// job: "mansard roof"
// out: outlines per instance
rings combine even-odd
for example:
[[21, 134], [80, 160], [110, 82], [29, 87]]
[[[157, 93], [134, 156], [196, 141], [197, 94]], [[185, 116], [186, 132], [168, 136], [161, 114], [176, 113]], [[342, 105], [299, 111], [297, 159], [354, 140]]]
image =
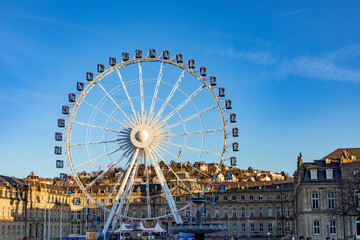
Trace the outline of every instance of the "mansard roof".
[[340, 160], [340, 159], [343, 154], [344, 150], [345, 150], [351, 155], [349, 156], [354, 156], [357, 158], [355, 159], [360, 159], [360, 148], [340, 148], [336, 150], [329, 154], [323, 158], [322, 159], [322, 160], [329, 159], [336, 160]]
[[19, 187], [26, 186], [27, 184], [26, 182], [21, 179], [15, 178], [16, 177], [11, 177], [0, 175], [0, 183], [6, 184], [7, 183], [10, 185], [8, 186], [15, 187]]

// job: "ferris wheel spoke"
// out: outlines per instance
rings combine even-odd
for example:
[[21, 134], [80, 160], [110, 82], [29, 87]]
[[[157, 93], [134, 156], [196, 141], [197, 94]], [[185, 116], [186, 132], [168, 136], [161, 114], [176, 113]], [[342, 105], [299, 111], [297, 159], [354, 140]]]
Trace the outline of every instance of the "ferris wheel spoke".
[[[121, 211], [123, 207], [124, 203], [129, 192], [129, 188], [134, 184], [135, 179], [135, 175], [137, 172], [139, 165], [143, 152], [144, 151], [139, 151], [139, 153], [137, 157], [135, 165], [132, 167], [131, 171], [131, 175], [125, 188], [125, 190], [122, 196], [121, 197], [120, 203], [117, 207], [116, 213], [117, 215], [121, 214]], [[114, 228], [116, 221], [116, 217], [115, 219], [113, 219], [112, 225]]]
[[170, 118], [177, 112], [182, 108], [191, 100], [199, 93], [205, 88], [205, 85], [200, 86], [196, 91], [195, 91], [190, 95], [177, 107], [168, 115], [159, 122], [165, 122]]
[[83, 163], [73, 168], [76, 169], [77, 169], [90, 164], [98, 160], [115, 153], [120, 150], [122, 149], [121, 145], [120, 147], [114, 149], [108, 152], [97, 157]]
[[173, 197], [163, 174], [160, 168], [159, 164], [153, 151], [150, 150], [152, 149], [146, 148], [145, 150], [150, 158], [153, 166], [155, 170], [156, 174], [158, 178], [163, 191], [173, 216], [177, 224], [178, 223], [182, 223], [182, 221], [181, 217], [178, 216], [178, 210]]
[[128, 126], [116, 119], [106, 113], [100, 109], [96, 107], [84, 100], [83, 101], [83, 102], [96, 110], [105, 115], [109, 118], [117, 122], [124, 127], [128, 127]]
[[165, 137], [179, 136], [190, 135], [194, 135], [207, 133], [220, 132], [225, 130], [221, 129], [212, 129], [210, 130], [197, 131], [191, 132], [176, 133], [168, 134], [163, 134], [160, 136]]
[[127, 115], [117, 103], [113, 98], [105, 89], [100, 83], [101, 82], [97, 82], [97, 85], [100, 86], [100, 87], [105, 93], [108, 97], [116, 106], [123, 114], [127, 120], [128, 120], [129, 124], [134, 125], [134, 124]]
[[162, 61], [160, 68], [157, 81], [156, 84], [156, 85], [153, 96], [151, 106], [150, 108], [149, 115], [151, 115], [154, 109], [157, 99], [157, 97], [160, 85], [162, 78], [163, 71], [164, 67], [164, 63]]
[[140, 62], [138, 64], [139, 74], [139, 78], [140, 92], [141, 108], [141, 121], [143, 121], [144, 107], [144, 96], [143, 83], [142, 66]]
[[167, 163], [162, 157], [160, 153], [158, 153], [158, 151], [156, 149], [152, 148], [153, 152], [164, 162], [169, 169], [182, 184], [185, 188], [192, 196], [193, 197], [195, 198], [194, 194], [191, 191], [180, 178]]
[[95, 179], [91, 182], [85, 187], [86, 190], [90, 189], [99, 179], [103, 179], [102, 178], [107, 172], [115, 167], [127, 154], [128, 153], [124, 152], [121, 157], [118, 158], [113, 164], [109, 165], [107, 169], [102, 172], [102, 173], [98, 175], [96, 179]]
[[174, 123], [167, 126], [167, 128], [171, 128], [188, 121], [204, 114], [213, 110], [217, 108], [217, 105], [213, 105], [215, 106], [212, 106], [208, 108], [194, 114], [179, 121]]
[[131, 108], [135, 117], [136, 117], [136, 112], [132, 101], [126, 86], [121, 74], [118, 68], [117, 71], [116, 69], [119, 78], [123, 87], [125, 94], [126, 95]]
[[110, 139], [112, 140], [97, 141], [93, 142], [79, 143], [69, 145], [72, 147], [77, 146], [89, 145], [98, 144], [100, 144], [113, 142], [117, 142], [121, 139]]
[[151, 216], [151, 212], [150, 199], [150, 192], [149, 181], [149, 177], [148, 162], [147, 164], [148, 160], [146, 157], [146, 154], [144, 154], [144, 163], [145, 167], [146, 183], [146, 188], [147, 202], [147, 206], [148, 218], [152, 217]]
[[158, 146], [157, 144], [157, 147], [169, 154], [173, 156], [174, 158], [179, 160], [186, 165], [192, 168], [196, 171], [209, 178], [211, 178], [211, 177], [202, 171], [194, 167], [190, 164], [181, 159], [179, 156], [177, 156], [174, 154], [170, 152], [161, 146], [162, 145], [165, 147], [167, 145], [163, 144], [159, 144]]
[[171, 142], [165, 141], [158, 139], [158, 141], [166, 144], [175, 146], [183, 148], [187, 148], [188, 149], [197, 151], [202, 152], [209, 153], [215, 155], [221, 156], [221, 154], [214, 152], [206, 150], [195, 148], [183, 145], [177, 144]]
[[176, 90], [177, 90], [181, 82], [185, 75], [186, 71], [184, 69], [183, 71], [175, 84], [167, 97], [160, 109], [156, 115], [157, 116], [153, 119], [155, 120], [160, 117], [162, 113], [165, 109], [166, 107], [169, 103]]
[[[119, 189], [117, 194], [114, 200], [114, 203], [111, 209], [110, 213], [104, 226], [103, 233], [106, 233], [114, 216], [114, 214], [118, 215], [117, 209], [120, 199], [123, 194], [125, 187], [128, 181], [130, 175], [133, 169], [135, 162], [135, 161], [138, 157], [139, 153], [139, 149], [137, 147], [136, 149], [133, 153], [130, 159], [128, 167], [124, 176], [122, 179], [122, 182]], [[113, 228], [115, 228], [116, 218], [115, 216], [113, 223]]]
[[122, 131], [111, 129], [102, 127], [89, 124], [85, 123], [84, 123], [73, 121], [73, 123], [80, 125], [88, 126], [89, 127], [101, 129], [106, 131], [110, 131], [118, 133], [122, 133]]

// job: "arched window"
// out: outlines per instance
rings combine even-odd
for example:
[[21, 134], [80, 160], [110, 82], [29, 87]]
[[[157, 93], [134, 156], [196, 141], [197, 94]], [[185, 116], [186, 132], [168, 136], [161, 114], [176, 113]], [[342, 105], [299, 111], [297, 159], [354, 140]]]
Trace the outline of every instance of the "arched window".
[[313, 231], [314, 235], [320, 235], [320, 224], [319, 220], [314, 220], [313, 223]]

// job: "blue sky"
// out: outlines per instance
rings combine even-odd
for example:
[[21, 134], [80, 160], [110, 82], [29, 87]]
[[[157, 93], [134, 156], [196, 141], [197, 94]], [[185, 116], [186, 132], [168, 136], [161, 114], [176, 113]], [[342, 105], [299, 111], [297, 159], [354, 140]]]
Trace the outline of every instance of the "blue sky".
[[54, 136], [61, 106], [67, 102], [67, 93], [74, 91], [75, 83], [83, 78], [86, 71], [94, 71], [97, 63], [106, 63], [109, 56], [120, 57], [123, 50], [132, 53], [136, 49], [148, 50], [153, 47], [159, 51], [167, 49], [173, 54], [181, 52], [186, 59], [193, 58], [208, 69], [227, 90], [227, 96], [231, 98], [238, 117], [240, 151], [238, 155], [238, 167], [245, 168], [251, 166], [259, 169], [294, 172], [298, 153], [302, 151], [305, 162], [321, 158], [337, 148], [344, 147], [359, 147], [360, 68], [360, 3], [356, 1], [179, 1], [140, 1], [124, 3], [104, 1], [0, 1], [0, 28], [2, 33], [0, 40], [0, 157], [2, 175], [25, 177], [31, 170], [42, 176], [51, 177], [59, 175], [53, 164], [56, 158], [53, 154]]

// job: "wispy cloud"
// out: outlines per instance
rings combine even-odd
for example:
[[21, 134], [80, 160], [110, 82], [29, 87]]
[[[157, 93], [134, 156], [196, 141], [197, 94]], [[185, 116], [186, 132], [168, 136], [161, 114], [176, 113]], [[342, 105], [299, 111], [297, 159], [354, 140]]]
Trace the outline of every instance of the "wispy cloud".
[[303, 9], [301, 9], [285, 13], [281, 14], [271, 17], [267, 18], [267, 20], [272, 19], [283, 17], [296, 14], [302, 12], [309, 10], [305, 8]]
[[[360, 71], [338, 65], [336, 56], [341, 56], [344, 58], [347, 56], [355, 57], [360, 56], [360, 46], [352, 46], [321, 56], [301, 56], [293, 57], [285, 56], [281, 57], [280, 54], [276, 54], [269, 50], [241, 51], [237, 51], [233, 48], [218, 50], [218, 53], [223, 56], [248, 62], [267, 67], [271, 67], [271, 72], [279, 76], [295, 75], [310, 78], [323, 80], [342, 81], [360, 83]], [[350, 48], [353, 51], [349, 51]]]

